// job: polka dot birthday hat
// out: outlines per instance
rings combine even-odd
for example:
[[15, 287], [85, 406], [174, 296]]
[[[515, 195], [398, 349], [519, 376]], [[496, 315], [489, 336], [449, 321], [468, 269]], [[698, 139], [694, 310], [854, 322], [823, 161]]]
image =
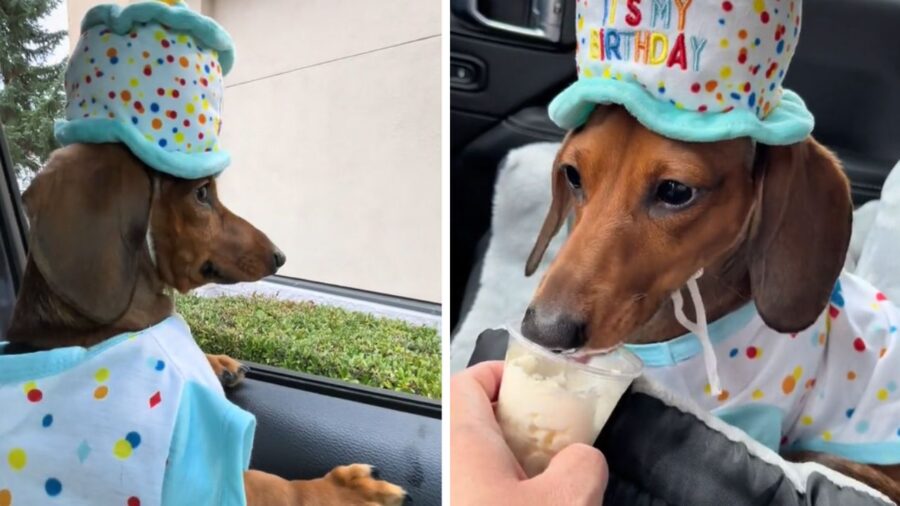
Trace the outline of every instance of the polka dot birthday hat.
[[182, 178], [195, 179], [218, 174], [230, 163], [230, 156], [218, 146], [224, 86], [222, 77], [229, 72], [234, 60], [233, 44], [229, 35], [213, 20], [189, 10], [181, 0], [165, 0], [133, 4], [123, 9], [116, 5], [101, 5], [90, 9], [82, 22], [80, 39], [70, 58], [65, 77], [65, 87], [67, 96], [66, 119], [57, 122], [55, 132], [60, 144], [123, 142], [140, 159], [152, 168]]
[[813, 117], [797, 94], [782, 88], [782, 82], [796, 48], [800, 32], [801, 0], [577, 0], [577, 47], [578, 81], [554, 99], [550, 107], [550, 116], [561, 128], [572, 129], [584, 123], [596, 105], [610, 103], [621, 104], [646, 127], [664, 136], [678, 140], [704, 142], [748, 136], [764, 144], [783, 145], [797, 142], [807, 137], [813, 129]]

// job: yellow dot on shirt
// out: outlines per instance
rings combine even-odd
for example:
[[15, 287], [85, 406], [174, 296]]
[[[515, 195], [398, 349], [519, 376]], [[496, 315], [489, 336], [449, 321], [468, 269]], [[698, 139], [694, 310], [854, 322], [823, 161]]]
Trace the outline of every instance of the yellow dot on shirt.
[[113, 450], [113, 454], [118, 458], [124, 460], [130, 457], [132, 452], [132, 446], [130, 442], [124, 439], [121, 439], [115, 443]]
[[727, 79], [731, 76], [732, 72], [730, 66], [723, 66], [720, 71], [720, 77], [723, 79]]
[[800, 379], [803, 373], [803, 371], [802, 367], [798, 366], [794, 369], [793, 373], [793, 377], [797, 380], [798, 380]]
[[100, 368], [95, 373], [94, 377], [97, 382], [102, 383], [108, 380], [110, 373], [107, 368]]
[[753, 400], [760, 400], [764, 397], [764, 393], [761, 390], [757, 389], [758, 390], [754, 390], [751, 396]]
[[195, 107], [193, 103], [188, 103], [185, 108], [187, 114], [193, 114], [195, 111]]
[[26, 453], [23, 449], [19, 448], [14, 448], [9, 452], [8, 457], [8, 462], [10, 467], [15, 471], [20, 471], [26, 466], [27, 462], [27, 457]]
[[883, 401], [884, 401], [888, 400], [889, 394], [888, 390], [883, 388], [878, 390], [877, 395], [878, 400]]
[[32, 381], [26, 382], [23, 388], [24, 392], [27, 394], [32, 390], [36, 389], [37, 387], [36, 382]]
[[822, 435], [822, 439], [825, 441], [829, 441], [832, 439], [832, 435], [829, 431], [825, 431]]
[[132, 78], [129, 80], [129, 84], [130, 86], [135, 88], [139, 86], [139, 80], [136, 78]]
[[720, 41], [720, 47], [724, 48], [728, 48], [729, 44], [729, 42], [727, 38], [722, 38]]
[[158, 41], [162, 41], [166, 36], [165, 32], [161, 31], [162, 30], [157, 30], [154, 34], [154, 39]]
[[804, 425], [808, 425], [806, 426], [812, 425], [813, 421], [813, 419], [810, 415], [806, 415], [801, 418], [801, 424]]
[[179, 34], [177, 38], [177, 42], [183, 44], [189, 41], [187, 35], [183, 34]]
[[178, 132], [172, 137], [174, 137], [174, 141], [179, 144], [183, 142], [185, 137], [183, 133], [182, 132]]

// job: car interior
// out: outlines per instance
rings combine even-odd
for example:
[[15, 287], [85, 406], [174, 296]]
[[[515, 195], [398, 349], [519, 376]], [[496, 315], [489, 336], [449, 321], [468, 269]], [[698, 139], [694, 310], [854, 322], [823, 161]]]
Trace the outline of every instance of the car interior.
[[[466, 317], [479, 290], [481, 267], [491, 236], [492, 205], [497, 171], [510, 150], [532, 143], [561, 141], [565, 133], [551, 122], [546, 111], [551, 100], [576, 78], [574, 61], [575, 1], [483, 0], [479, 2], [455, 1], [451, 2], [451, 166], [451, 339]], [[806, 0], [801, 39], [784, 86], [798, 92], [815, 116], [814, 136], [838, 155], [851, 182], [852, 199], [856, 207], [879, 197], [887, 175], [900, 158], [900, 65], [900, 45], [884, 43], [900, 23], [900, 0]], [[774, 456], [764, 459], [747, 453], [747, 447], [710, 428], [696, 416], [633, 387], [623, 397], [595, 444], [605, 454], [611, 473], [603, 504], [884, 504], [881, 500], [843, 488], [813, 472], [799, 490], [783, 490], [791, 464]], [[468, 364], [505, 358], [508, 337], [504, 329], [482, 329]]]
[[[273, 473], [289, 479], [311, 479], [320, 477], [336, 466], [360, 462], [374, 465], [382, 477], [405, 488], [415, 504], [438, 505], [441, 501], [441, 404], [433, 400], [250, 363], [251, 370], [243, 382], [228, 392], [230, 400], [256, 416], [257, 422], [251, 468]], [[5, 330], [9, 323], [24, 269], [27, 250], [27, 224], [23, 214], [19, 191], [0, 125], [0, 158], [4, 183], [0, 189], [0, 322]]]
[[[451, 7], [451, 300], [451, 329], [459, 326], [478, 288], [478, 266], [490, 238], [491, 205], [497, 168], [510, 149], [537, 142], [559, 142], [564, 134], [547, 117], [547, 106], [551, 99], [575, 79], [574, 51], [575, 47], [575, 0], [536, 2], [529, 0], [453, 0]], [[801, 39], [784, 86], [799, 93], [817, 119], [813, 136], [838, 154], [852, 183], [853, 202], [858, 206], [879, 196], [885, 178], [900, 156], [900, 96], [895, 92], [900, 86], [900, 46], [888, 43], [900, 21], [900, 3], [896, 0], [806, 0]]]

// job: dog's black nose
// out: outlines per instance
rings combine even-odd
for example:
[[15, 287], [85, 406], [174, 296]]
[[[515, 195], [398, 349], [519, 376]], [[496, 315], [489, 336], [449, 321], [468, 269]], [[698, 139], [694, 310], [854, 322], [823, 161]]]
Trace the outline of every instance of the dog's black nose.
[[280, 249], [276, 249], [274, 253], [274, 264], [276, 269], [282, 267], [286, 262], [286, 256]]
[[530, 340], [546, 348], [555, 350], [574, 349], [583, 346], [586, 342], [586, 325], [566, 314], [546, 315], [539, 314], [533, 307], [529, 307], [523, 319], [521, 329], [524, 336]]

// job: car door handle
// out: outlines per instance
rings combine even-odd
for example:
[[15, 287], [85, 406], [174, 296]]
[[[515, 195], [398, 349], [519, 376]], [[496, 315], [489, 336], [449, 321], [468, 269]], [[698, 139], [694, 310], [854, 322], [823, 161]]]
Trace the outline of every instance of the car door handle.
[[563, 0], [528, 0], [531, 4], [531, 13], [529, 26], [522, 26], [490, 19], [481, 12], [478, 5], [479, 0], [453, 0], [453, 6], [455, 11], [466, 15], [479, 24], [487, 28], [501, 32], [556, 43], [560, 42], [563, 13]]

